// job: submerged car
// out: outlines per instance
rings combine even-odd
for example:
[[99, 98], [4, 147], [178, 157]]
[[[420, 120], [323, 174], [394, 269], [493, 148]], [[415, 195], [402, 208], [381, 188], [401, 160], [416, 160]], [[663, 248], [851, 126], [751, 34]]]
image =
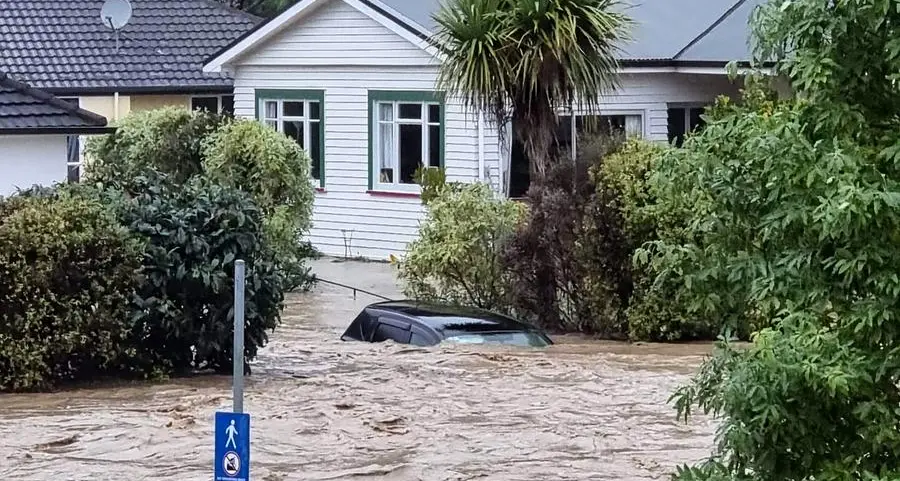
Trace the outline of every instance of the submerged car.
[[392, 340], [398, 343], [422, 346], [432, 346], [445, 341], [449, 342], [479, 344], [504, 344], [529, 347], [543, 347], [553, 344], [552, 340], [541, 330], [508, 317], [485, 310], [411, 301], [387, 301], [369, 305], [356, 317], [341, 337], [345, 341], [352, 340], [368, 342], [378, 342]]

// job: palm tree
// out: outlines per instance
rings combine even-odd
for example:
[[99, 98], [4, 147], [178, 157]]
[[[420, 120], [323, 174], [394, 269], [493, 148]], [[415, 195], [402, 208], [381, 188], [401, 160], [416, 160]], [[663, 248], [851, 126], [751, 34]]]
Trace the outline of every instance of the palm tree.
[[622, 42], [628, 39], [632, 22], [619, 0], [446, 0], [434, 19], [438, 27], [431, 41], [444, 55], [438, 79], [438, 88], [460, 98], [468, 109], [488, 115], [495, 121], [502, 139], [505, 123], [510, 122], [531, 161], [531, 171], [542, 177], [550, 161], [550, 150], [555, 138], [558, 111], [569, 108], [597, 112], [600, 93], [614, 89], [617, 83], [617, 54]]

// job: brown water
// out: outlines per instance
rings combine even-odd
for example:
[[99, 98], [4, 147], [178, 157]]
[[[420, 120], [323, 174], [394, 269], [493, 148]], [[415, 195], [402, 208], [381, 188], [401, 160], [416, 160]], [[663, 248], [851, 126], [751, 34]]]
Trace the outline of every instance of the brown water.
[[[589, 341], [574, 337], [556, 339], [560, 343], [546, 350], [464, 347], [413, 348], [409, 346], [341, 342], [337, 338], [362, 307], [375, 299], [321, 283], [312, 294], [290, 296], [283, 324], [260, 355], [247, 382], [245, 410], [252, 414], [251, 479], [269, 481], [294, 480], [634, 480], [667, 479], [675, 465], [704, 458], [712, 447], [712, 423], [697, 417], [688, 425], [679, 424], [666, 401], [672, 390], [690, 376], [709, 349], [704, 346], [640, 346]], [[112, 387], [48, 394], [0, 396], [0, 471], [7, 480], [208, 480], [212, 478], [212, 420], [215, 410], [230, 410], [230, 378], [202, 377], [160, 384]], [[322, 262], [314, 264], [319, 276], [392, 296], [397, 294], [390, 267], [382, 264]]]

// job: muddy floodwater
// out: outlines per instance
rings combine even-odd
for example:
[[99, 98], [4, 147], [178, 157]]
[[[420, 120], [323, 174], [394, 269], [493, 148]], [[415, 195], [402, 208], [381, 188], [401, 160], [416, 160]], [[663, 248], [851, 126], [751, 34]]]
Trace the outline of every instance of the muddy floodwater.
[[[676, 465], [701, 459], [711, 451], [714, 426], [709, 419], [695, 418], [687, 425], [678, 422], [667, 400], [672, 391], [692, 374], [710, 349], [703, 345], [640, 346], [584, 340], [577, 337], [556, 337], [558, 344], [543, 350], [450, 346], [424, 349], [398, 345], [340, 342], [339, 335], [364, 305], [378, 299], [320, 283], [312, 293], [289, 296], [283, 323], [260, 354], [247, 381], [245, 408], [252, 416], [251, 479], [265, 481], [300, 480], [636, 480], [667, 479]], [[157, 384], [95, 388], [48, 394], [0, 395], [0, 471], [5, 479], [26, 480], [130, 481], [143, 480], [209, 481], [212, 477], [214, 411], [231, 409], [230, 378], [206, 376]], [[391, 296], [398, 295], [390, 265], [334, 261], [325, 259], [315, 262], [314, 271], [322, 277]]]

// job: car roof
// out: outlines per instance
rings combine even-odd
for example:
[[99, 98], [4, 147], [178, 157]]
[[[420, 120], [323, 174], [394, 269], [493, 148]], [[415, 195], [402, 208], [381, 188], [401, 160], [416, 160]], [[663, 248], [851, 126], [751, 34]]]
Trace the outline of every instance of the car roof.
[[405, 300], [399, 301], [389, 301], [372, 304], [369, 308], [387, 312], [395, 312], [399, 314], [414, 318], [431, 328], [441, 332], [447, 330], [480, 332], [491, 331], [535, 331], [534, 327], [506, 316], [481, 309], [436, 303]]

